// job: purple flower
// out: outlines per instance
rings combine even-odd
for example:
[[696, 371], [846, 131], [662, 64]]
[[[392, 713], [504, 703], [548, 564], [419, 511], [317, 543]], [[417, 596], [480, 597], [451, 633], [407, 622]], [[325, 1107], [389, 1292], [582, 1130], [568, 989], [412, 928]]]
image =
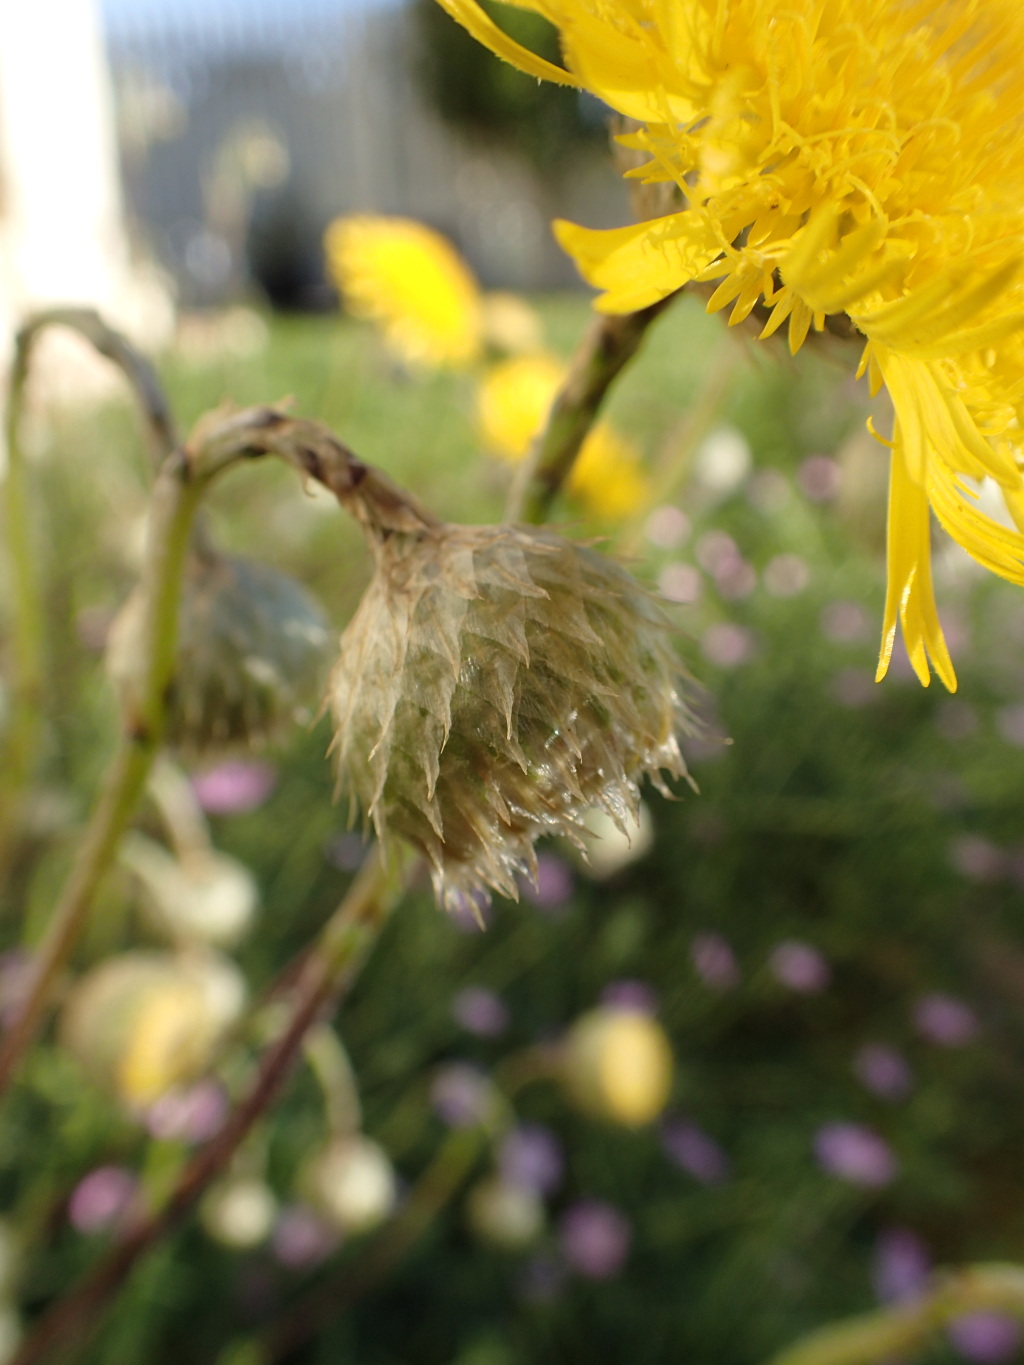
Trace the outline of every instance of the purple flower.
[[994, 1311], [979, 1311], [959, 1316], [948, 1325], [948, 1336], [955, 1349], [967, 1360], [993, 1364], [1011, 1359], [1016, 1354], [1021, 1338], [1021, 1327], [1019, 1322], [1009, 1315]]
[[727, 1179], [729, 1172], [729, 1159], [715, 1141], [695, 1124], [682, 1118], [665, 1121], [661, 1128], [661, 1144], [667, 1156], [681, 1168], [703, 1184], [717, 1184]]
[[931, 1270], [931, 1261], [927, 1249], [921, 1239], [908, 1228], [894, 1227], [882, 1231], [876, 1244], [872, 1277], [876, 1296], [882, 1303], [903, 1303], [918, 1297], [926, 1290]]
[[537, 876], [535, 884], [524, 878], [521, 883], [521, 890], [524, 897], [540, 909], [548, 911], [559, 911], [573, 895], [573, 878], [568, 864], [557, 855], [542, 851], [537, 857]]
[[507, 1007], [496, 993], [484, 987], [470, 986], [458, 991], [452, 1000], [452, 1016], [466, 1031], [481, 1037], [498, 1037], [506, 1030], [509, 1020]]
[[939, 1046], [950, 1047], [964, 1046], [974, 1040], [979, 1030], [979, 1023], [972, 1009], [964, 1002], [947, 994], [936, 992], [921, 997], [914, 1007], [913, 1018], [915, 1027], [923, 1038]]
[[898, 1163], [887, 1143], [877, 1134], [865, 1126], [850, 1122], [832, 1122], [822, 1126], [814, 1138], [814, 1151], [819, 1164], [827, 1173], [854, 1184], [871, 1188], [879, 1188], [891, 1182], [897, 1174]]
[[856, 1076], [867, 1089], [880, 1098], [891, 1101], [900, 1101], [908, 1095], [913, 1085], [913, 1078], [909, 1066], [901, 1053], [891, 1046], [880, 1043], [867, 1043], [860, 1048], [854, 1058], [853, 1067]]
[[339, 870], [352, 873], [360, 868], [365, 857], [368, 846], [362, 835], [353, 831], [349, 831], [338, 835], [329, 842], [325, 850], [326, 860]]
[[109, 1165], [96, 1168], [82, 1179], [71, 1194], [68, 1205], [69, 1222], [79, 1233], [90, 1235], [105, 1231], [123, 1221], [135, 1197], [138, 1187], [138, 1176], [132, 1171], [122, 1166]]
[[610, 1009], [652, 1015], [657, 1012], [657, 996], [650, 984], [638, 979], [621, 979], [610, 983], [600, 993], [600, 1005]]
[[146, 1126], [152, 1137], [161, 1140], [171, 1140], [194, 1144], [208, 1141], [222, 1126], [229, 1108], [227, 1095], [222, 1085], [215, 1080], [203, 1080], [186, 1090], [170, 1090], [160, 1097], [148, 1108], [145, 1116]]
[[277, 781], [276, 770], [267, 763], [236, 760], [229, 760], [192, 777], [193, 789], [203, 810], [212, 815], [228, 815], [248, 813], [262, 805], [273, 790]]
[[281, 1209], [271, 1239], [271, 1247], [277, 1262], [290, 1269], [301, 1270], [317, 1265], [329, 1256], [339, 1244], [338, 1232], [308, 1206], [301, 1204], [291, 1204]]
[[797, 992], [808, 994], [820, 993], [828, 987], [831, 979], [831, 970], [825, 957], [813, 946], [797, 940], [787, 940], [777, 945], [769, 959], [769, 969], [780, 983]]
[[478, 1068], [466, 1063], [452, 1063], [437, 1070], [431, 1088], [431, 1103], [435, 1112], [444, 1123], [453, 1128], [471, 1128], [483, 1122], [490, 1112], [493, 1102], [493, 1092], [487, 1076]]
[[831, 457], [820, 455], [813, 455], [803, 461], [797, 472], [797, 480], [802, 490], [809, 499], [818, 502], [829, 502], [838, 495], [841, 481], [841, 468]]
[[498, 1166], [502, 1179], [509, 1184], [541, 1196], [550, 1195], [559, 1187], [563, 1176], [564, 1161], [561, 1147], [555, 1135], [546, 1127], [534, 1124], [523, 1124], [511, 1129], [503, 1138], [498, 1151]]
[[723, 936], [713, 932], [697, 934], [691, 942], [691, 959], [698, 974], [706, 984], [716, 989], [724, 990], [733, 988], [739, 984], [740, 972], [732, 949]]
[[594, 1280], [607, 1280], [618, 1274], [627, 1258], [631, 1241], [631, 1228], [625, 1217], [613, 1205], [594, 1199], [580, 1200], [568, 1208], [561, 1218], [559, 1226], [559, 1242], [567, 1264], [580, 1275]]

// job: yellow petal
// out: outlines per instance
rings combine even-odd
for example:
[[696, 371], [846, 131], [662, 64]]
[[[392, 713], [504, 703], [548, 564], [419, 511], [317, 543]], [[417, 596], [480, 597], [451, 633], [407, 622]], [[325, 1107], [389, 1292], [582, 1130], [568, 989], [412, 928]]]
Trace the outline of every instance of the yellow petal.
[[442, 7], [474, 37], [498, 56], [529, 75], [566, 85], [579, 86], [580, 82], [572, 74], [536, 55], [504, 33], [474, 0], [438, 0]]
[[627, 227], [602, 231], [584, 228], [558, 219], [552, 226], [559, 244], [572, 256], [585, 280], [605, 292], [595, 305], [602, 311], [612, 313], [635, 311], [667, 296], [686, 283], [711, 262], [721, 249], [717, 234], [702, 214], [687, 211]]
[[940, 678], [951, 692], [956, 690], [956, 678], [936, 610], [931, 572], [929, 504], [926, 492], [909, 474], [898, 433], [891, 461], [887, 541], [887, 565], [888, 579], [882, 642], [876, 680], [880, 681], [887, 673], [893, 647], [897, 620], [901, 622], [908, 656], [916, 674], [924, 687], [930, 684], [929, 658]]

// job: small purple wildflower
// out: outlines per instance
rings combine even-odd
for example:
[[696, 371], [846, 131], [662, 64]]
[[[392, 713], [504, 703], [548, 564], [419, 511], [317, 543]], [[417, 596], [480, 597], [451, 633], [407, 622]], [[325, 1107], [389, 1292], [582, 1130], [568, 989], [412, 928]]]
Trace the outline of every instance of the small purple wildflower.
[[559, 1242], [567, 1264], [579, 1274], [589, 1279], [606, 1280], [615, 1277], [622, 1268], [628, 1255], [631, 1241], [631, 1230], [628, 1221], [614, 1206], [596, 1199], [585, 1199], [570, 1206], [562, 1216], [559, 1227]]
[[968, 1044], [975, 1039], [979, 1031], [979, 1022], [973, 1010], [964, 1002], [945, 993], [935, 992], [921, 997], [914, 1007], [913, 1016], [914, 1025], [921, 1036], [931, 1043], [945, 1047], [960, 1047]]
[[657, 1011], [658, 1003], [657, 994], [649, 984], [639, 979], [621, 979], [609, 983], [601, 992], [599, 1000], [603, 1007], [622, 1011], [654, 1015]]
[[905, 1303], [918, 1297], [926, 1290], [931, 1270], [931, 1260], [924, 1242], [911, 1230], [900, 1227], [892, 1227], [881, 1231], [876, 1244], [872, 1277], [876, 1297], [883, 1303]]
[[503, 1138], [498, 1151], [498, 1166], [502, 1179], [510, 1184], [542, 1196], [551, 1195], [559, 1186], [563, 1177], [564, 1159], [561, 1146], [551, 1130], [541, 1125], [521, 1124], [511, 1129]]
[[480, 1037], [490, 1038], [500, 1036], [508, 1028], [509, 1016], [507, 1007], [496, 993], [484, 987], [470, 986], [458, 991], [452, 1000], [452, 1013], [455, 1020], [468, 1032]]
[[893, 1102], [906, 1098], [913, 1086], [913, 1077], [906, 1059], [894, 1048], [884, 1043], [867, 1043], [860, 1048], [854, 1057], [853, 1068], [856, 1075], [865, 1088], [880, 1098]]
[[431, 1087], [431, 1103], [434, 1111], [444, 1123], [453, 1128], [470, 1128], [482, 1123], [489, 1113], [493, 1103], [493, 1094], [490, 1082], [483, 1071], [467, 1063], [453, 1063], [438, 1069]]
[[959, 1354], [968, 1360], [988, 1365], [997, 1365], [1012, 1358], [1016, 1355], [1021, 1339], [1021, 1327], [1019, 1322], [1007, 1314], [994, 1311], [979, 1311], [960, 1316], [952, 1321], [947, 1329], [950, 1341]]
[[302, 1204], [286, 1205], [280, 1212], [271, 1239], [271, 1246], [275, 1259], [288, 1269], [301, 1270], [310, 1268], [322, 1262], [335, 1250], [339, 1243], [339, 1233], [312, 1209]]
[[736, 987], [740, 980], [740, 972], [733, 950], [723, 936], [713, 931], [695, 935], [691, 944], [691, 959], [698, 974], [706, 984], [716, 989], [725, 990]]
[[822, 1169], [829, 1174], [853, 1184], [869, 1188], [879, 1188], [888, 1184], [895, 1178], [899, 1165], [887, 1143], [877, 1134], [865, 1126], [850, 1122], [833, 1122], [823, 1125], [818, 1131], [814, 1140], [815, 1156]]
[[203, 811], [213, 815], [231, 815], [248, 813], [262, 806], [277, 784], [277, 771], [267, 763], [238, 760], [229, 760], [192, 777], [192, 786]]
[[139, 1184], [136, 1173], [122, 1166], [107, 1165], [94, 1169], [81, 1180], [71, 1194], [68, 1205], [68, 1218], [75, 1230], [84, 1235], [92, 1235], [111, 1229], [124, 1219], [136, 1195]]
[[662, 1125], [660, 1134], [662, 1147], [668, 1157], [678, 1166], [703, 1184], [719, 1184], [728, 1178], [730, 1168], [728, 1157], [718, 1144], [694, 1123], [683, 1119], [669, 1119]]
[[826, 990], [831, 980], [831, 969], [825, 957], [812, 945], [796, 940], [788, 940], [778, 944], [771, 954], [769, 960], [769, 969], [780, 983], [799, 993], [816, 994]]

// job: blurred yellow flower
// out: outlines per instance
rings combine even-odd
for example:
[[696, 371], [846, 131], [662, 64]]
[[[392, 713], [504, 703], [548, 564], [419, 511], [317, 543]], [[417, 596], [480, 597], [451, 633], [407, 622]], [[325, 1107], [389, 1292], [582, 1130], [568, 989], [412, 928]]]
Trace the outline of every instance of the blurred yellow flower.
[[589, 281], [604, 291], [596, 306], [611, 313], [638, 309], [693, 281], [721, 280], [708, 305], [711, 312], [732, 305], [731, 323], [739, 322], [761, 301], [772, 309], [762, 336], [787, 323], [792, 352], [831, 315], [845, 315], [866, 340], [861, 364], [875, 390], [885, 384], [894, 404], [888, 554], [889, 583], [878, 677], [886, 672], [899, 619], [914, 669], [927, 685], [930, 663], [951, 690], [956, 681], [937, 615], [932, 587], [929, 507], [947, 532], [979, 563], [1014, 582], [1024, 583], [1024, 536], [991, 520], [976, 507], [978, 481], [993, 479], [1014, 522], [1024, 527], [1021, 426], [1024, 408], [1024, 14], [1014, 0], [777, 0], [509, 0], [543, 15], [560, 30], [567, 71], [516, 45], [472, 0], [438, 2], [494, 52], [534, 75], [587, 89], [640, 126], [620, 140], [647, 159], [631, 176], [676, 185], [682, 210], [651, 221], [603, 232], [558, 222], [555, 232]]
[[673, 1057], [669, 1040], [660, 1025], [646, 1014], [610, 1007], [599, 1007], [580, 1017], [567, 1034], [563, 1058], [563, 1080], [571, 1098], [583, 1112], [630, 1127], [639, 1127], [655, 1119], [668, 1101], [673, 1076]]
[[[565, 364], [548, 353], [540, 352], [506, 360], [488, 369], [480, 383], [477, 400], [482, 439], [498, 455], [515, 463], [526, 456], [533, 440], [543, 426], [565, 374]], [[636, 449], [605, 421], [594, 425], [574, 465], [568, 488], [599, 516], [613, 519], [631, 514], [646, 503], [650, 491]]]
[[443, 236], [418, 222], [402, 218], [361, 215], [336, 219], [325, 232], [325, 247], [329, 271], [351, 313], [377, 323], [391, 349], [410, 365], [429, 367], [470, 365], [480, 353], [482, 341], [482, 315], [480, 291], [473, 274], [452, 245]]

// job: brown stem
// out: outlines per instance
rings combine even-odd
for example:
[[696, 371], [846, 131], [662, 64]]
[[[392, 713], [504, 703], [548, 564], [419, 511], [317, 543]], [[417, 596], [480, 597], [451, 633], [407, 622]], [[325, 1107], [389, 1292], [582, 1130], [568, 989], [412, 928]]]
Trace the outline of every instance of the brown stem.
[[69, 1344], [81, 1345], [95, 1328], [106, 1307], [146, 1252], [178, 1227], [211, 1183], [226, 1167], [248, 1133], [276, 1099], [299, 1054], [303, 1039], [311, 1025], [328, 1013], [354, 981], [397, 900], [406, 879], [403, 867], [386, 870], [376, 850], [368, 857], [348, 893], [318, 937], [317, 943], [304, 961], [286, 1027], [261, 1057], [253, 1082], [215, 1138], [190, 1160], [165, 1203], [131, 1227], [117, 1246], [44, 1314], [12, 1360], [10, 1365], [30, 1365], [48, 1358], [61, 1359]]
[[570, 363], [569, 371], [549, 413], [548, 421], [529, 458], [520, 469], [509, 496], [505, 519], [540, 524], [547, 518], [553, 502], [567, 478], [613, 381], [637, 352], [649, 327], [678, 295], [674, 294], [632, 314], [596, 316]]

